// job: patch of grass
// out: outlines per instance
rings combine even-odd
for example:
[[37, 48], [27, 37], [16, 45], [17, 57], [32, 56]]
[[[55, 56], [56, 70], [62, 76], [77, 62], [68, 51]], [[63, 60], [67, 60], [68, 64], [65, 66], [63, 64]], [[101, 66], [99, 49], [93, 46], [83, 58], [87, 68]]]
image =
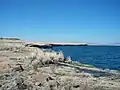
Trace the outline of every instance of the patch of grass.
[[95, 68], [95, 66], [87, 64], [83, 64], [84, 67]]
[[75, 66], [78, 66], [91, 68], [95, 68], [95, 66], [87, 64], [83, 64], [76, 61], [73, 61], [71, 64]]

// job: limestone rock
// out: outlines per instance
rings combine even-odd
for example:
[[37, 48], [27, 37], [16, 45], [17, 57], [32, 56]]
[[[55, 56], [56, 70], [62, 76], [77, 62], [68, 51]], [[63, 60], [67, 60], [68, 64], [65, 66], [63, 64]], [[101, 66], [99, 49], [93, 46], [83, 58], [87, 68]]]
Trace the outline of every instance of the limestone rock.
[[72, 63], [72, 60], [70, 56], [66, 58], [65, 61], [67, 63]]
[[[94, 73], [101, 72], [101, 70], [99, 69], [94, 69], [96, 68], [91, 69], [87, 67], [84, 67], [78, 68], [79, 64], [77, 67], [73, 67], [77, 64], [72, 65], [72, 61], [71, 57], [69, 57], [65, 59], [64, 56], [63, 52], [57, 52], [53, 50], [44, 49], [40, 49], [35, 47], [27, 47], [25, 46], [25, 42], [17, 40], [18, 41], [10, 40], [5, 41], [0, 40], [0, 90], [120, 90], [120, 74], [116, 72], [112, 72], [111, 76], [104, 76], [94, 77], [93, 73], [89, 73], [91, 70], [96, 72]], [[111, 72], [109, 71], [111, 70], [107, 71], [105, 72], [107, 73]], [[61, 63], [66, 63], [64, 64], [59, 64]]]

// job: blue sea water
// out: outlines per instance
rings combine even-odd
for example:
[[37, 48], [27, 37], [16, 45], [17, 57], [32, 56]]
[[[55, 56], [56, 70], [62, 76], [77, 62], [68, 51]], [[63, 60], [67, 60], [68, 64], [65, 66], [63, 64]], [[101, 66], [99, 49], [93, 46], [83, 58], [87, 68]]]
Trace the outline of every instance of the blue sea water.
[[57, 47], [54, 47], [55, 50], [59, 50], [63, 51], [63, 52], [65, 56], [65, 57], [70, 56], [71, 56], [74, 61], [78, 61], [85, 64], [90, 64], [95, 66], [96, 67], [104, 69], [107, 69], [120, 70], [120, 46], [61, 46]]

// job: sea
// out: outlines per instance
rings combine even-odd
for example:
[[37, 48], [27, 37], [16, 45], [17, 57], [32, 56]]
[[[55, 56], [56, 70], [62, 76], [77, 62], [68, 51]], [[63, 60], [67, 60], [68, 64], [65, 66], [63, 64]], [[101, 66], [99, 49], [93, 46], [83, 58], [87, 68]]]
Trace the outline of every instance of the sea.
[[120, 70], [120, 46], [57, 46], [59, 47], [54, 47], [54, 50], [58, 51], [62, 51], [64, 53], [65, 57], [71, 56], [71, 57], [73, 61], [77, 61], [84, 64], [89, 64], [94, 66], [98, 68], [104, 69], [119, 70]]

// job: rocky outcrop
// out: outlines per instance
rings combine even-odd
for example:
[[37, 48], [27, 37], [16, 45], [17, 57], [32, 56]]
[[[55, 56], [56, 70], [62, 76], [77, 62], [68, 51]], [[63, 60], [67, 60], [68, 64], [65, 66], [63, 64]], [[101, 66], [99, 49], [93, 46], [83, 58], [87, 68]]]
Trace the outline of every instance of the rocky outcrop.
[[70, 56], [65, 59], [65, 63], [72, 63], [72, 60]]
[[[90, 71], [95, 72], [98, 74], [97, 72], [103, 72], [102, 70], [78, 63], [74, 63], [70, 57], [66, 58], [65, 60], [64, 55], [62, 52], [56, 52], [52, 50], [45, 49], [41, 49], [34, 47], [25, 46], [25, 42], [21, 41], [14, 42], [10, 43], [6, 41], [2, 42], [1, 40], [2, 43], [0, 43], [1, 48], [0, 51], [0, 90], [119, 90], [120, 88], [120, 74], [117, 72], [109, 72], [110, 74], [109, 76], [99, 76], [95, 77], [93, 74], [95, 73], [89, 73]], [[107, 75], [108, 71], [104, 71], [106, 75]]]
[[1, 36], [0, 40], [21, 40], [18, 38], [2, 38]]
[[68, 42], [70, 43], [58, 42], [26, 42], [27, 47], [29, 44], [29, 46], [33, 46], [37, 47], [35, 46], [39, 47], [44, 46], [42, 47], [47, 47], [52, 48], [54, 45], [54, 47], [63, 46], [87, 46], [89, 44], [85, 43], [74, 43]]

